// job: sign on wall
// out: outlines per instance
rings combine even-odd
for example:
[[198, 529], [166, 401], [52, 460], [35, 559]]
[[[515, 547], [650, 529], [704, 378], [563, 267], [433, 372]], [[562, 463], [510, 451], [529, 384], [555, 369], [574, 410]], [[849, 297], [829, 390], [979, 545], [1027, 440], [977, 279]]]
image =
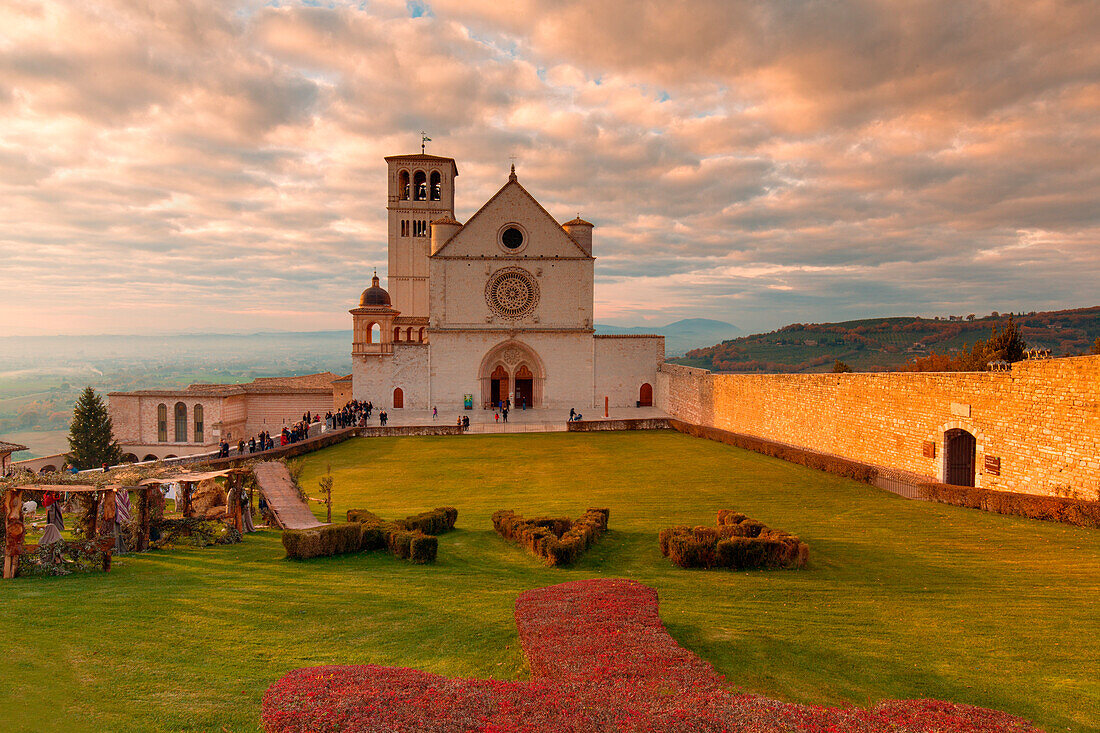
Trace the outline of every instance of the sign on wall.
[[1000, 469], [1001, 461], [1000, 457], [986, 455], [984, 458], [984, 470], [986, 474], [997, 476], [1000, 476]]

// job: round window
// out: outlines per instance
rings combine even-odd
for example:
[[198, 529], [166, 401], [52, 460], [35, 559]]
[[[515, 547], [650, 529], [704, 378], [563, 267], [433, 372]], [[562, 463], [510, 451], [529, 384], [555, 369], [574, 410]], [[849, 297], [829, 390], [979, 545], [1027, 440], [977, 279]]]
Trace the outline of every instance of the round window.
[[524, 242], [524, 236], [522, 231], [515, 227], [509, 227], [501, 234], [501, 243], [507, 248], [513, 250], [520, 248]]

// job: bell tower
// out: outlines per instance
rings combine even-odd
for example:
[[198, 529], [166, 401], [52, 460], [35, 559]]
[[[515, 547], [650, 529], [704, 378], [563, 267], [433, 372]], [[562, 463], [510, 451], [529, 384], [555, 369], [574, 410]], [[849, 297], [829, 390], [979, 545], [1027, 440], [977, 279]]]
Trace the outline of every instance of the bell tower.
[[418, 154], [385, 157], [388, 167], [388, 288], [395, 308], [401, 312], [403, 320], [423, 320], [426, 326], [429, 311], [429, 292], [428, 288], [431, 222], [437, 219], [454, 217], [454, 181], [458, 174], [455, 159], [427, 154], [423, 152]]

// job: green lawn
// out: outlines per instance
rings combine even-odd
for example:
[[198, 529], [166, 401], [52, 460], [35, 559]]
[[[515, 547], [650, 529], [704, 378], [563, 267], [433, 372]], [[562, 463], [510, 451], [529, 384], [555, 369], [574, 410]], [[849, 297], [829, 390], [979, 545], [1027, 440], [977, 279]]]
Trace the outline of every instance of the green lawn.
[[[1100, 532], [905, 500], [863, 485], [679, 433], [653, 432], [357, 439], [308, 456], [301, 483], [315, 496], [318, 475], [331, 465], [337, 511], [359, 506], [391, 518], [449, 503], [460, 510], [456, 532], [441, 536], [437, 565], [412, 566], [380, 553], [298, 562], [285, 561], [277, 532], [249, 536], [241, 545], [156, 552], [120, 558], [111, 574], [0, 583], [0, 707], [6, 730], [256, 730], [263, 689], [288, 670], [314, 664], [361, 663], [408, 666], [450, 676], [522, 679], [527, 675], [512, 618], [512, 601], [524, 589], [587, 577], [622, 575], [659, 589], [662, 617], [675, 639], [713, 663], [732, 684], [791, 701], [865, 705], [884, 698], [935, 697], [1001, 709], [1028, 717], [1052, 732], [1100, 730]], [[717, 508], [733, 508], [804, 537], [812, 550], [807, 570], [770, 572], [682, 571], [659, 555], [656, 531], [672, 524], [713, 524]], [[611, 507], [611, 530], [575, 569], [552, 569], [494, 535], [488, 517], [499, 508], [575, 516], [588, 506]]]

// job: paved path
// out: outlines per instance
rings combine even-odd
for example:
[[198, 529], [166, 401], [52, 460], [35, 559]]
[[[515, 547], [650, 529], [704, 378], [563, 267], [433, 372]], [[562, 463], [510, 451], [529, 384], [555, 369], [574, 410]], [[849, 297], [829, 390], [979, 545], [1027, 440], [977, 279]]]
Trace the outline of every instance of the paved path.
[[284, 463], [271, 461], [255, 464], [254, 469], [257, 485], [263, 493], [268, 505], [272, 510], [280, 526], [285, 529], [305, 529], [322, 526], [324, 523], [318, 521], [299, 496], [288, 471]]

